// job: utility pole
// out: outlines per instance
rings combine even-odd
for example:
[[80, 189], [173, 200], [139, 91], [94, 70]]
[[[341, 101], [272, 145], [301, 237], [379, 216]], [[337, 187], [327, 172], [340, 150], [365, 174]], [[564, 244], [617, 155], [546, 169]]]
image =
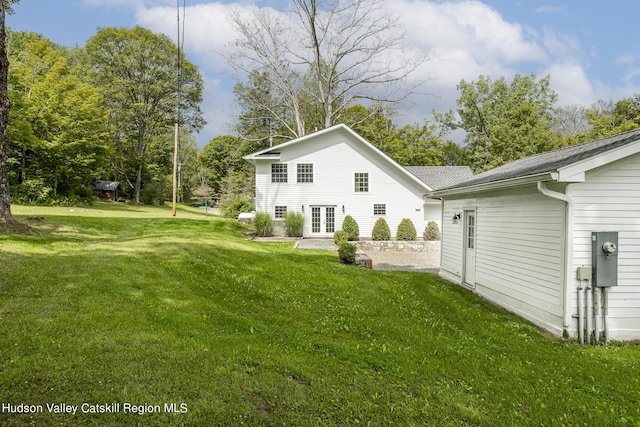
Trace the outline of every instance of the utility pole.
[[[174, 141], [173, 172], [173, 179], [172, 216], [176, 217], [177, 209], [177, 169], [178, 147], [178, 141], [180, 117], [180, 107], [181, 85], [181, 38], [180, 15], [180, 0], [176, 0], [177, 12], [177, 77], [178, 83], [176, 110], [175, 136]], [[187, 0], [183, 0], [183, 11], [186, 1]]]
[[178, 134], [179, 126], [177, 122], [175, 124], [174, 153], [173, 160], [173, 187], [172, 210], [172, 216], [176, 217], [177, 209], [177, 166], [178, 144]]

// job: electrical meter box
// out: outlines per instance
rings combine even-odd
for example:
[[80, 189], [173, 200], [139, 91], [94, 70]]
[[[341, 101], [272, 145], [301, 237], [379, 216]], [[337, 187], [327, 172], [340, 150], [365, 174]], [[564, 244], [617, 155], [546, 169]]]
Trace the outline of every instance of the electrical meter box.
[[592, 282], [593, 286], [604, 287], [616, 286], [618, 281], [618, 232], [592, 232], [592, 271], [593, 269]]

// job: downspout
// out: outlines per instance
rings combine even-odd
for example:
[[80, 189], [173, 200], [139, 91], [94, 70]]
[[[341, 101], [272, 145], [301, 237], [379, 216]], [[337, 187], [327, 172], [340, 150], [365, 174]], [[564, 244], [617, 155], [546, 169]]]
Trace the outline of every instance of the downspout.
[[541, 181], [537, 181], [537, 191], [548, 197], [564, 201], [567, 205], [565, 220], [565, 259], [565, 274], [563, 286], [564, 286], [564, 316], [563, 323], [564, 333], [567, 333], [570, 327], [572, 315], [571, 314], [571, 302], [570, 288], [569, 284], [573, 278], [570, 267], [573, 257], [573, 221], [574, 201], [569, 195], [551, 190], [547, 188], [545, 182]]

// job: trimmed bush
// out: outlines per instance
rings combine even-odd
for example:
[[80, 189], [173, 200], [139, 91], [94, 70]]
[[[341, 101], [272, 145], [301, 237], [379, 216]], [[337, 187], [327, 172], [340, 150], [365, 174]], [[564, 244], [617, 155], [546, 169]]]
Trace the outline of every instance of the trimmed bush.
[[399, 240], [407, 240], [409, 241], [416, 240], [417, 236], [417, 232], [414, 225], [410, 219], [404, 218], [399, 225], [397, 230], [396, 239]]
[[338, 246], [338, 255], [340, 260], [345, 263], [352, 264], [355, 262], [356, 246], [348, 242], [341, 242]]
[[424, 240], [427, 241], [439, 241], [441, 238], [439, 228], [436, 222], [434, 221], [429, 221], [426, 226], [423, 235]]
[[348, 214], [344, 219], [342, 226], [342, 230], [346, 232], [348, 236], [348, 241], [355, 241], [359, 240], [359, 227], [357, 223], [353, 217]]
[[272, 235], [273, 229], [273, 223], [270, 214], [262, 212], [263, 213], [257, 213], [254, 220], [254, 224], [256, 229], [256, 234], [261, 237], [267, 237]]
[[379, 218], [374, 225], [372, 232], [372, 240], [385, 241], [391, 239], [391, 233], [388, 224], [384, 218]]
[[295, 212], [288, 212], [285, 216], [284, 220], [286, 235], [290, 237], [302, 237], [304, 228], [304, 217], [301, 213]]
[[334, 242], [338, 247], [340, 243], [349, 241], [348, 240], [348, 235], [345, 231], [341, 230], [337, 230], [334, 234]]
[[254, 210], [254, 206], [253, 197], [249, 196], [236, 196], [234, 199], [226, 200], [225, 204], [221, 205], [221, 213], [223, 217], [230, 218], [237, 218], [240, 213], [245, 212], [250, 212]]

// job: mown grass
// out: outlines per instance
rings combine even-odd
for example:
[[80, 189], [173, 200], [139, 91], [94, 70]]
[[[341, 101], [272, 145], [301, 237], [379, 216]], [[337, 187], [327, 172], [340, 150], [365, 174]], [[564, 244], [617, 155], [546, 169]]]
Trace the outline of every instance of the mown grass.
[[[45, 413], [27, 414], [0, 412], [1, 425], [482, 425], [638, 425], [640, 421], [640, 346], [587, 347], [549, 337], [523, 321], [434, 276], [428, 274], [372, 271], [342, 265], [332, 251], [295, 251], [290, 243], [261, 243], [247, 240], [237, 222], [183, 214], [171, 219], [166, 209], [114, 210], [90, 215], [13, 207], [18, 217], [40, 215], [46, 220], [35, 224], [37, 235], [0, 235], [0, 403], [42, 405]], [[48, 413], [46, 403], [105, 404], [120, 402], [120, 413], [62, 415]], [[186, 404], [186, 413], [122, 413], [124, 402], [136, 405]]]

